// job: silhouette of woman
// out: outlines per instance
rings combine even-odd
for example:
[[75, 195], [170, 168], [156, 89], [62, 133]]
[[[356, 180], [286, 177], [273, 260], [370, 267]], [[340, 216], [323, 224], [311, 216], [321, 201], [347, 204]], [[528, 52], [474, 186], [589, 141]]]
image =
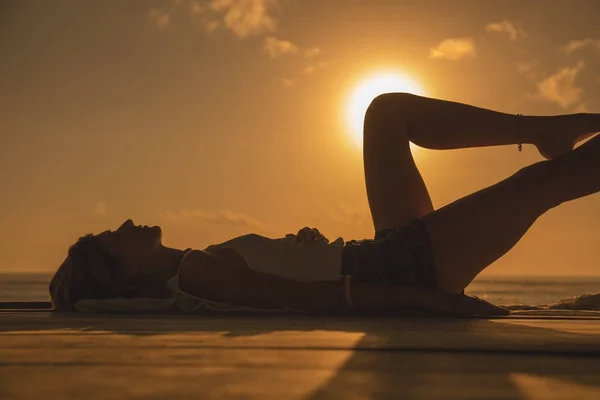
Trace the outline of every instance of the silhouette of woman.
[[[543, 213], [559, 205], [600, 191], [600, 135], [575, 149], [576, 144], [600, 131], [600, 114], [580, 114], [549, 116], [529, 116], [506, 114], [464, 104], [399, 93], [388, 93], [375, 98], [366, 112], [364, 124], [364, 168], [368, 199], [375, 230], [375, 239], [330, 243], [316, 230], [306, 229], [278, 240], [250, 234], [201, 250], [167, 248], [161, 244], [161, 227], [139, 227], [129, 220], [116, 230], [83, 237], [69, 249], [68, 256], [51, 281], [50, 294], [56, 310], [74, 310], [76, 302], [83, 299], [125, 297], [168, 297], [180, 293], [225, 303], [261, 309], [285, 309], [309, 312], [422, 310], [454, 314], [506, 314], [505, 310], [462, 293], [465, 287], [484, 269], [511, 249]], [[429, 149], [452, 149], [508, 145], [533, 144], [546, 159], [521, 170], [501, 182], [434, 210], [428, 191], [411, 155], [410, 142]]]

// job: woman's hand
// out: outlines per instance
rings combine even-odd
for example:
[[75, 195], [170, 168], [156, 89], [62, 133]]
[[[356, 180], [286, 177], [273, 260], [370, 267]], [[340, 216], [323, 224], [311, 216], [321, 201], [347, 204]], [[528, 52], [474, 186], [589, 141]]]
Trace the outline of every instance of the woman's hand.
[[510, 314], [510, 311], [504, 308], [496, 306], [488, 302], [475, 297], [462, 294], [450, 294], [437, 291], [429, 291], [422, 295], [419, 302], [423, 310], [438, 313], [459, 316], [477, 315], [486, 316], [500, 316]]
[[292, 234], [287, 234], [286, 237], [288, 240], [293, 241], [305, 243], [321, 243], [328, 244], [329, 240], [316, 228], [303, 227], [305, 228], [300, 229], [296, 235]]

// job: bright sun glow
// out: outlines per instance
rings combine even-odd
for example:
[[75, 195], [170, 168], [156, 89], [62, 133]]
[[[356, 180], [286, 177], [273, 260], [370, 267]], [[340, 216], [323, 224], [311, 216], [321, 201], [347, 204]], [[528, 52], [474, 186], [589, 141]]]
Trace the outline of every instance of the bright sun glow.
[[346, 111], [346, 117], [350, 136], [352, 140], [357, 146], [362, 147], [363, 137], [362, 139], [363, 124], [365, 113], [369, 105], [374, 98], [381, 94], [391, 92], [405, 92], [423, 96], [422, 90], [418, 84], [408, 77], [398, 73], [379, 73], [362, 81], [353, 91], [350, 96]]

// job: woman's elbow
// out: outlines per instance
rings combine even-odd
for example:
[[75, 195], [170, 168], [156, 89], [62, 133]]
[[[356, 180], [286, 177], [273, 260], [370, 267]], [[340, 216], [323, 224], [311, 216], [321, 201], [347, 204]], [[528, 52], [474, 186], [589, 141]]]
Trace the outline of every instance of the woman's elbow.
[[194, 250], [182, 261], [179, 267], [179, 288], [186, 293], [197, 296], [207, 296], [211, 294], [211, 287], [215, 287], [211, 283], [211, 275], [210, 271], [213, 269], [211, 263], [212, 261], [208, 253], [200, 250]]

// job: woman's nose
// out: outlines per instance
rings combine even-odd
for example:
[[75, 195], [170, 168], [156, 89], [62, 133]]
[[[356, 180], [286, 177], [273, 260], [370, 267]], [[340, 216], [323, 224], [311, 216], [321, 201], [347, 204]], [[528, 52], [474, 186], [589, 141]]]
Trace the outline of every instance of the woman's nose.
[[118, 229], [119, 230], [125, 229], [133, 226], [134, 225], [132, 219], [129, 219], [125, 221]]

